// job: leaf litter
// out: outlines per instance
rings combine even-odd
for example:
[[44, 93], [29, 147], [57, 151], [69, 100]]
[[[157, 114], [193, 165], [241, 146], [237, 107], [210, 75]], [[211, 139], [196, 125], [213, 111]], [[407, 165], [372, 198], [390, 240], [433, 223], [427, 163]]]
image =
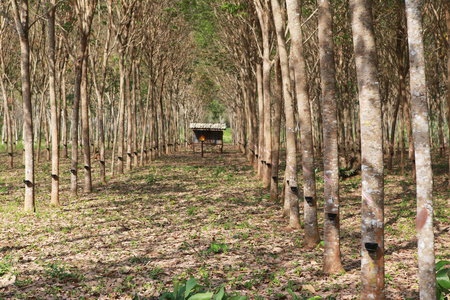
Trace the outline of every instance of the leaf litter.
[[[6, 269], [0, 278], [0, 298], [109, 299], [155, 299], [176, 283], [194, 276], [200, 283], [213, 289], [225, 285], [227, 292], [237, 292], [253, 299], [292, 299], [287, 289], [302, 297], [320, 296], [326, 299], [354, 299], [358, 297], [360, 286], [360, 190], [358, 177], [341, 182], [341, 252], [345, 273], [327, 276], [322, 274], [323, 249], [320, 245], [315, 249], [307, 250], [302, 248], [303, 230], [283, 231], [288, 221], [281, 216], [281, 206], [269, 203], [267, 193], [244, 157], [229, 145], [222, 154], [209, 150], [202, 159], [198, 153], [185, 151], [160, 158], [143, 167], [137, 167], [123, 175], [110, 178], [107, 184], [98, 184], [98, 169], [93, 169], [94, 194], [83, 194], [81, 176], [79, 198], [73, 199], [69, 192], [69, 176], [61, 177], [61, 208], [49, 207], [50, 181], [45, 173], [45, 161], [36, 167], [36, 192], [37, 214], [22, 212], [23, 190], [16, 177], [10, 177], [10, 170], [1, 170], [2, 184], [13, 192], [1, 194], [0, 270]], [[414, 185], [409, 178], [398, 175], [387, 175], [385, 179], [385, 237], [386, 289], [387, 299], [418, 299], [418, 291]], [[436, 174], [435, 180], [436, 260], [449, 260], [449, 201], [446, 175]], [[323, 207], [319, 200], [319, 226], [323, 237]], [[322, 199], [323, 183], [318, 180], [318, 199]], [[62, 159], [62, 170], [70, 165], [69, 159]], [[320, 164], [318, 163], [317, 179], [321, 178]]]

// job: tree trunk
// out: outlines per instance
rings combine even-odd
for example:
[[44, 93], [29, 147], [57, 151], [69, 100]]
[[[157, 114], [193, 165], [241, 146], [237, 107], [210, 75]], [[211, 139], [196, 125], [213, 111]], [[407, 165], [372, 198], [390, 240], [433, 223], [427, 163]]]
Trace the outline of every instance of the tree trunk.
[[64, 158], [68, 158], [68, 123], [67, 102], [66, 96], [65, 77], [65, 72], [67, 64], [68, 63], [65, 63], [62, 70], [61, 75], [61, 94], [62, 116], [61, 128], [62, 134], [62, 141], [64, 149], [63, 152], [63, 156]]
[[297, 152], [295, 123], [294, 118], [294, 105], [292, 97], [291, 79], [290, 78], [288, 57], [284, 32], [285, 30], [280, 5], [277, 0], [271, 0], [274, 21], [276, 29], [278, 52], [279, 53], [281, 69], [283, 85], [283, 94], [285, 107], [286, 125], [286, 170], [285, 181], [286, 185], [285, 192], [285, 200], [289, 205], [289, 226], [292, 228], [301, 229], [299, 214], [298, 185], [297, 170], [297, 160], [296, 156]]
[[133, 143], [132, 147], [133, 153], [133, 162], [136, 167], [138, 165], [137, 138], [137, 116], [136, 103], [141, 101], [140, 100], [139, 94], [140, 96], [139, 68], [139, 64], [137, 61], [133, 66], [133, 85], [132, 92], [133, 90], [132, 99], [132, 112], [133, 120], [132, 118], [133, 139]]
[[377, 70], [377, 57], [372, 15], [371, 0], [350, 0], [350, 7], [352, 15], [352, 24], [353, 40], [356, 62], [360, 107], [361, 137], [362, 172], [362, 197], [361, 236], [362, 240], [361, 281], [361, 299], [385, 299], [384, 278], [384, 195], [383, 162], [383, 141], [380, 87]]
[[127, 151], [126, 168], [128, 171], [132, 169], [132, 147], [133, 143], [132, 138], [133, 137], [132, 132], [132, 104], [130, 84], [130, 76], [132, 76], [133, 64], [134, 64], [133, 47], [131, 47], [130, 50], [131, 55], [130, 56], [130, 63], [128, 69], [125, 73], [125, 81], [126, 93], [125, 91], [127, 110]]
[[118, 142], [117, 140], [118, 146], [118, 174], [123, 174], [123, 165], [124, 143], [124, 137], [125, 115], [125, 101], [126, 95], [125, 74], [126, 70], [125, 69], [125, 51], [124, 46], [119, 46], [119, 65], [120, 87], [120, 99], [119, 110], [118, 133]]
[[160, 119], [159, 117], [160, 128], [159, 131], [160, 135], [160, 139], [158, 142], [159, 146], [156, 153], [165, 154], [166, 143], [165, 134], [166, 134], [165, 129], [165, 118], [163, 100], [163, 94], [165, 75], [166, 71], [163, 71], [161, 81], [161, 83], [159, 95], [159, 102], [158, 100], [159, 106]]
[[262, 67], [262, 79], [263, 95], [262, 99], [264, 103], [262, 106], [263, 110], [260, 116], [262, 120], [262, 126], [260, 129], [264, 138], [262, 143], [261, 156], [262, 163], [261, 178], [267, 188], [270, 185], [271, 179], [271, 167], [272, 169], [271, 160], [272, 151], [271, 124], [271, 102], [270, 79], [271, 75], [270, 46], [270, 21], [269, 23], [270, 10], [268, 6], [264, 8], [260, 7], [258, 16], [262, 33], [262, 44], [263, 48]]
[[338, 144], [337, 111], [337, 104], [334, 62], [333, 42], [332, 9], [330, 0], [318, 1], [319, 17], [319, 44], [321, 81], [323, 118], [323, 133], [324, 151], [323, 155], [324, 165], [324, 241], [324, 255], [323, 272], [326, 274], [339, 273], [344, 270], [341, 263], [340, 248], [339, 187], [339, 167]]
[[434, 239], [433, 224], [433, 181], [428, 116], [427, 93], [425, 70], [425, 58], [423, 40], [422, 17], [422, 2], [418, 0], [405, 0], [407, 25], [410, 67], [410, 83], [411, 107], [413, 127], [416, 168], [417, 177], [417, 207], [416, 228], [418, 240], [419, 284], [420, 299], [436, 299], [436, 284], [435, 261]]
[[[142, 111], [142, 121], [141, 119], [142, 125], [142, 140], [141, 149], [140, 166], [143, 166], [144, 155], [145, 153], [145, 158], [148, 158], [147, 157], [147, 149], [146, 145], [147, 129], [148, 125], [147, 124], [148, 121], [149, 105], [151, 101], [152, 85], [151, 81], [151, 77], [150, 75], [149, 81], [147, 97], [147, 101], [145, 111]], [[147, 163], [147, 159], [146, 159], [146, 163]]]
[[17, 4], [16, 0], [11, 0], [17, 32], [18, 32], [21, 48], [21, 69], [22, 91], [23, 117], [24, 124], [23, 129], [24, 158], [25, 172], [25, 202], [24, 207], [25, 211], [35, 211], [34, 186], [34, 151], [33, 147], [34, 143], [33, 136], [32, 110], [31, 95], [30, 64], [30, 58], [28, 16], [28, 0], [20, 0], [20, 8]]
[[311, 117], [308, 89], [306, 80], [307, 76], [305, 60], [302, 51], [302, 47], [303, 41], [302, 37], [300, 16], [301, 8], [298, 0], [286, 0], [289, 30], [290, 30], [292, 43], [291, 48], [291, 54], [295, 78], [295, 89], [299, 115], [303, 174], [304, 205], [305, 235], [305, 246], [309, 248], [316, 247], [320, 240], [318, 229], [317, 214], [317, 207], [314, 160], [314, 154], [313, 139]]
[[92, 191], [91, 166], [90, 147], [89, 112], [89, 103], [87, 87], [88, 73], [88, 67], [87, 54], [86, 51], [83, 59], [82, 70], [81, 89], [80, 93], [81, 97], [81, 106], [82, 128], [82, 136], [84, 147], [83, 146], [84, 162], [84, 193], [91, 193]]
[[[449, 133], [449, 139], [450, 137], [450, 40], [448, 40], [447, 53], [447, 62], [446, 95], [447, 117], [447, 125]], [[445, 6], [446, 21], [447, 29], [447, 36], [449, 36], [450, 32], [450, 1], [446, 0], [445, 2], [444, 0]], [[450, 188], [450, 167], [449, 170], [448, 188]], [[450, 164], [450, 146], [448, 147], [449, 155], [449, 166]]]
[[[12, 169], [13, 167], [13, 154], [14, 150], [13, 145], [13, 135], [12, 120], [11, 115], [8, 104], [8, 98], [7, 91], [5, 86], [4, 77], [6, 77], [6, 69], [4, 61], [4, 56], [2, 45], [2, 40], [0, 40], [0, 64], [2, 69], [2, 73], [0, 76], [0, 85], [2, 92], [3, 99], [4, 117], [4, 127], [7, 131], [7, 140], [6, 149], [9, 149], [8, 154], [9, 158], [8, 163], [9, 168]], [[1, 24], [2, 28], [5, 24]], [[4, 19], [2, 23], [6, 22]]]
[[278, 188], [279, 158], [280, 140], [281, 118], [282, 100], [283, 102], [282, 91], [283, 90], [282, 83], [282, 77], [280, 63], [278, 58], [275, 64], [275, 101], [273, 106], [274, 108], [274, 116], [272, 142], [272, 169], [270, 191], [270, 202], [278, 202]]
[[262, 170], [262, 164], [261, 162], [263, 158], [262, 148], [264, 144], [264, 133], [263, 129], [264, 123], [264, 100], [263, 85], [262, 72], [262, 68], [261, 64], [257, 63], [256, 74], [258, 93], [258, 110], [259, 122], [258, 131], [259, 135], [258, 142], [258, 146], [256, 150], [256, 163], [255, 161], [256, 171], [261, 178]]
[[394, 152], [395, 136], [397, 120], [398, 112], [400, 105], [403, 101], [404, 97], [406, 96], [405, 91], [405, 68], [403, 59], [404, 57], [405, 40], [404, 39], [404, 28], [402, 25], [403, 17], [403, 13], [401, 1], [397, 0], [397, 3], [399, 7], [397, 14], [397, 47], [396, 52], [398, 64], [399, 92], [397, 100], [396, 100], [393, 114], [390, 139], [388, 155], [388, 163], [387, 165], [388, 171], [392, 172], [392, 161], [394, 156]]
[[[56, 73], [55, 44], [55, 11], [54, 9], [49, 12], [48, 19], [48, 30], [49, 54], [48, 52], [49, 60], [49, 87], [51, 111], [51, 120], [52, 142], [52, 175], [51, 205], [59, 206], [59, 137], [58, 114], [58, 109], [56, 95], [56, 85], [55, 81]], [[56, 1], [52, 0], [50, 5], [56, 5]]]

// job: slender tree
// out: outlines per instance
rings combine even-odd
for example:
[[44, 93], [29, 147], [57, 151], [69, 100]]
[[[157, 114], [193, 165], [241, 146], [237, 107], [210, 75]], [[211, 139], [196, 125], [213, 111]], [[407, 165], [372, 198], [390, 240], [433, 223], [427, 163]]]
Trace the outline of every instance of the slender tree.
[[289, 208], [289, 227], [297, 229], [301, 228], [299, 216], [297, 164], [297, 156], [296, 134], [294, 118], [294, 108], [289, 70], [289, 64], [284, 33], [285, 31], [280, 4], [277, 0], [271, 0], [274, 22], [276, 30], [278, 50], [280, 61], [283, 85], [283, 93], [285, 110], [286, 126], [286, 164], [285, 187], [285, 203], [287, 203]]
[[323, 270], [325, 274], [336, 273], [343, 271], [340, 254], [340, 240], [339, 231], [340, 227], [339, 208], [339, 168], [338, 145], [337, 110], [337, 103], [334, 65], [335, 66], [333, 46], [333, 36], [332, 13], [330, 0], [318, 1], [319, 17], [319, 36], [320, 58], [321, 85], [322, 95], [323, 123], [323, 132], [324, 152], [323, 156], [324, 164], [324, 240], [324, 257]]
[[383, 162], [383, 143], [380, 87], [377, 70], [377, 56], [372, 14], [372, 0], [350, 0], [350, 8], [352, 15], [352, 24], [353, 40], [356, 62], [356, 70], [358, 81], [359, 100], [360, 106], [362, 171], [362, 198], [361, 235], [362, 242], [361, 279], [361, 299], [385, 299], [384, 278], [384, 195]]
[[56, 0], [51, 0], [50, 5], [51, 7], [48, 14], [48, 54], [49, 62], [48, 66], [49, 74], [49, 91], [51, 110], [51, 121], [52, 143], [52, 172], [51, 176], [52, 180], [51, 203], [53, 205], [59, 206], [59, 137], [58, 114], [58, 110], [56, 94], [56, 64], [55, 21]]
[[22, 91], [23, 115], [23, 119], [24, 123], [23, 130], [24, 160], [25, 170], [25, 203], [24, 207], [26, 211], [35, 211], [34, 186], [35, 186], [34, 177], [34, 152], [33, 145], [34, 145], [31, 95], [30, 62], [29, 31], [29, 15], [28, 0], [20, 0], [17, 4], [17, 0], [11, 0], [16, 28], [19, 37], [21, 48], [21, 69]]
[[301, 14], [301, 8], [298, 0], [286, 0], [287, 11], [288, 15], [288, 23], [292, 41], [291, 48], [291, 60], [294, 73], [295, 88], [300, 126], [301, 147], [302, 155], [303, 185], [304, 196], [305, 242], [305, 246], [311, 248], [317, 246], [320, 240], [318, 228], [317, 215], [317, 206], [315, 176], [313, 139], [311, 119], [311, 114], [307, 84], [306, 79], [307, 77], [305, 59], [302, 51], [303, 43], [300, 18]]
[[431, 156], [431, 150], [429, 130], [429, 124], [425, 70], [425, 58], [423, 42], [422, 13], [423, 5], [421, 0], [406, 0], [405, 2], [407, 25], [409, 57], [410, 65], [410, 83], [411, 105], [417, 180], [417, 205], [416, 228], [418, 240], [419, 279], [420, 299], [436, 299], [436, 286], [435, 263], [433, 222], [433, 180]]

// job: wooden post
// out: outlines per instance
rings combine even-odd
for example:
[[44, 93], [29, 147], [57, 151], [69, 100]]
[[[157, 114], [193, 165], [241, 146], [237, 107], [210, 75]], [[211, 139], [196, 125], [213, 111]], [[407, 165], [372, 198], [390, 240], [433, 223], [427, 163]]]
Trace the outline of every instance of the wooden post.
[[203, 147], [204, 141], [201, 141], [201, 157], [203, 157]]

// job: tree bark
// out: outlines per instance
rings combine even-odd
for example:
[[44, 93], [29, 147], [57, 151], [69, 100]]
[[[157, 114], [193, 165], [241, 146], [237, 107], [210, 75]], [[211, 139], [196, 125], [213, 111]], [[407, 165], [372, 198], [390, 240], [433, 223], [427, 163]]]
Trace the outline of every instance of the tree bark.
[[255, 156], [256, 158], [255, 167], [256, 165], [256, 171], [261, 178], [262, 171], [262, 165], [263, 155], [262, 150], [264, 143], [264, 133], [263, 129], [264, 119], [264, 98], [263, 87], [262, 68], [261, 64], [257, 62], [256, 69], [256, 74], [258, 94], [258, 113], [259, 121], [258, 132], [259, 136], [258, 141], [258, 145]]
[[333, 40], [332, 9], [330, 0], [318, 1], [319, 19], [319, 42], [320, 64], [322, 98], [323, 116], [323, 133], [324, 151], [323, 155], [324, 165], [324, 241], [324, 255], [323, 272], [326, 274], [339, 273], [344, 270], [341, 263], [340, 246], [339, 189], [339, 167], [338, 144], [337, 111], [337, 104], [334, 61]]
[[[58, 114], [58, 108], [56, 96], [56, 82], [55, 84], [56, 70], [55, 45], [55, 8], [49, 11], [48, 20], [48, 27], [49, 65], [48, 63], [49, 71], [49, 87], [51, 111], [52, 151], [52, 175], [51, 205], [59, 206], [59, 137]], [[56, 0], [51, 0], [50, 5], [56, 5]]]
[[271, 0], [274, 21], [276, 30], [278, 50], [280, 61], [283, 85], [283, 93], [285, 109], [286, 125], [286, 170], [285, 181], [286, 185], [285, 192], [285, 200], [289, 205], [289, 225], [291, 228], [300, 229], [301, 227], [299, 215], [298, 185], [296, 152], [297, 152], [295, 123], [294, 118], [294, 107], [292, 95], [291, 81], [289, 71], [289, 65], [284, 32], [285, 32], [281, 9], [278, 0]]
[[[4, 61], [4, 56], [2, 44], [2, 40], [0, 40], [0, 62], [2, 73], [0, 76], [0, 85], [2, 92], [3, 99], [4, 119], [4, 127], [7, 131], [7, 136], [6, 149], [9, 149], [8, 154], [9, 158], [8, 163], [9, 168], [12, 169], [13, 167], [13, 157], [14, 153], [13, 140], [13, 135], [12, 120], [10, 110], [8, 104], [8, 99], [7, 90], [5, 84], [4, 77], [6, 77], [6, 67]], [[3, 20], [1, 25], [3, 29], [5, 20]]]
[[272, 169], [270, 191], [270, 202], [278, 202], [278, 188], [279, 158], [280, 140], [281, 120], [281, 113], [283, 97], [282, 96], [282, 77], [280, 64], [279, 57], [275, 63], [275, 101], [273, 105], [274, 109], [274, 116], [272, 142]]
[[316, 247], [320, 240], [318, 229], [317, 214], [317, 206], [314, 159], [314, 152], [312, 128], [310, 107], [307, 83], [307, 77], [305, 60], [302, 51], [302, 45], [303, 43], [300, 18], [301, 14], [301, 8], [298, 0], [286, 0], [289, 28], [291, 35], [291, 55], [294, 72], [295, 88], [300, 125], [300, 129], [303, 176], [304, 203], [305, 237], [305, 246], [309, 248]]
[[28, 24], [29, 22], [28, 13], [28, 0], [20, 0], [20, 8], [15, 0], [11, 0], [16, 28], [18, 33], [21, 47], [21, 69], [22, 91], [23, 117], [24, 124], [23, 129], [24, 158], [25, 172], [25, 200], [24, 207], [25, 211], [35, 211], [34, 186], [34, 151], [33, 147], [34, 143], [33, 134], [32, 111], [31, 95], [30, 64], [29, 30]]
[[126, 70], [125, 69], [125, 51], [124, 46], [120, 45], [119, 48], [119, 59], [120, 89], [119, 117], [118, 124], [118, 142], [117, 140], [118, 146], [118, 174], [123, 174], [123, 166], [124, 144], [124, 137], [125, 115], [125, 101], [126, 95], [125, 74]]
[[129, 64], [128, 69], [125, 73], [125, 93], [127, 109], [127, 151], [126, 168], [129, 172], [132, 168], [132, 151], [133, 153], [132, 147], [133, 143], [132, 138], [133, 138], [132, 129], [132, 101], [130, 85], [130, 77], [133, 73], [134, 57], [133, 48], [132, 46], [129, 48], [130, 52], [130, 60]]
[[420, 299], [436, 299], [436, 284], [435, 261], [434, 239], [433, 224], [433, 180], [431, 156], [429, 129], [429, 124], [425, 70], [425, 58], [423, 40], [422, 15], [422, 1], [418, 0], [405, 0], [407, 25], [409, 57], [410, 65], [410, 84], [411, 106], [414, 141], [416, 169], [417, 179], [417, 205], [416, 228], [418, 240], [419, 284]]
[[361, 299], [385, 299], [384, 278], [384, 190], [383, 167], [383, 143], [380, 87], [377, 70], [377, 58], [375, 38], [373, 25], [371, 0], [350, 0], [350, 7], [352, 15], [352, 22], [353, 42], [355, 54], [360, 106], [361, 138], [362, 172], [362, 197], [361, 236], [362, 240], [361, 283]]
[[87, 87], [88, 73], [88, 65], [87, 54], [86, 52], [83, 59], [82, 70], [81, 89], [80, 93], [81, 97], [81, 106], [82, 128], [82, 136], [84, 147], [83, 146], [84, 164], [84, 193], [92, 193], [91, 165], [90, 148], [89, 109], [89, 103]]
[[[446, 99], [447, 119], [447, 123], [449, 134], [450, 136], [450, 40], [448, 40], [447, 51], [447, 67], [446, 88]], [[445, 2], [444, 0], [445, 6], [446, 23], [447, 27], [447, 36], [449, 36], [450, 32], [450, 1], [446, 0]], [[450, 189], [450, 167], [449, 170], [449, 175], [448, 186]], [[450, 146], [448, 147], [449, 155], [449, 166], [450, 164]]]

